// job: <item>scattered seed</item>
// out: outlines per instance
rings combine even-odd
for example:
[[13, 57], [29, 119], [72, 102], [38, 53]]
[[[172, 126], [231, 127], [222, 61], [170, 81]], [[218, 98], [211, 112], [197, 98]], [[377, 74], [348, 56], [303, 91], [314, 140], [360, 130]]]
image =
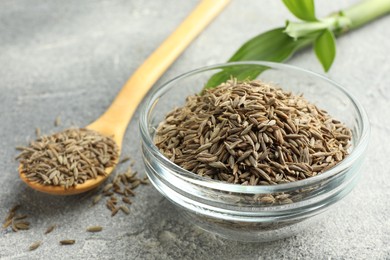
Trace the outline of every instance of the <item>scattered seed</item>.
[[102, 194], [97, 194], [99, 195], [94, 196], [92, 201], [93, 205], [97, 204], [101, 199], [102, 198]]
[[40, 137], [41, 136], [41, 132], [40, 128], [36, 127], [38, 128], [35, 129], [36, 137]]
[[18, 232], [19, 230], [16, 225], [15, 222], [12, 221], [11, 224], [12, 222], [11, 227], [14, 232]]
[[103, 228], [100, 226], [91, 226], [87, 228], [87, 231], [90, 232], [98, 232], [102, 231]]
[[129, 213], [130, 215], [130, 211], [129, 208], [123, 205], [119, 207], [124, 213], [128, 215]]
[[73, 245], [75, 242], [75, 240], [61, 240], [60, 243], [62, 245]]
[[104, 192], [103, 195], [106, 196], [112, 196], [114, 193], [110, 191], [108, 192]]
[[11, 213], [15, 213], [21, 206], [22, 205], [18, 204], [14, 206], [8, 211]]
[[17, 215], [12, 219], [17, 220], [22, 220], [27, 218], [29, 216], [25, 215]]
[[112, 214], [111, 215], [112, 217], [116, 215], [120, 208], [118, 207], [114, 207], [112, 211], [111, 210]]
[[92, 199], [92, 206], [102, 199], [102, 196], [109, 197], [106, 201], [106, 208], [110, 211], [112, 216], [116, 215], [118, 211], [123, 211], [126, 215], [129, 210], [126, 206], [120, 204], [120, 202], [130, 205], [133, 202], [127, 197], [131, 196], [134, 197], [136, 193], [132, 190], [136, 188], [140, 185], [148, 185], [148, 177], [140, 178], [137, 177], [137, 172], [132, 169], [130, 165], [125, 172], [114, 175], [110, 182], [106, 184], [99, 194], [95, 195]]
[[59, 116], [57, 116], [55, 120], [54, 125], [57, 127], [61, 125], [61, 117]]
[[137, 181], [132, 182], [131, 187], [131, 189], [134, 189], [138, 187], [141, 183], [141, 181], [139, 180], [135, 180]]
[[52, 225], [50, 225], [46, 230], [44, 233], [44, 234], [48, 234], [52, 232], [55, 228], [57, 226], [54, 224]]
[[107, 185], [103, 188], [103, 192], [107, 192], [113, 187], [113, 183], [110, 183], [106, 184]]
[[20, 207], [20, 205], [14, 205], [9, 211], [3, 223], [3, 228], [6, 228], [10, 226], [13, 231], [16, 232], [20, 230], [28, 230], [29, 228], [30, 223], [26, 221], [23, 220], [27, 218], [27, 215], [21, 214], [23, 215], [16, 215], [16, 213]]
[[19, 230], [28, 230], [30, 225], [30, 223], [26, 221], [20, 221], [18, 222], [14, 221], [13, 223], [15, 227]]
[[41, 241], [37, 241], [33, 243], [29, 246], [29, 251], [31, 251], [35, 250], [40, 246], [42, 242]]
[[3, 228], [5, 228], [9, 227], [12, 223], [13, 219], [12, 218], [7, 220], [6, 220], [3, 225]]
[[123, 202], [128, 204], [132, 204], [132, 201], [126, 197], [123, 197], [122, 200]]
[[126, 162], [130, 160], [131, 158], [127, 156], [127, 157], [122, 158], [118, 163], [119, 164], [125, 163]]

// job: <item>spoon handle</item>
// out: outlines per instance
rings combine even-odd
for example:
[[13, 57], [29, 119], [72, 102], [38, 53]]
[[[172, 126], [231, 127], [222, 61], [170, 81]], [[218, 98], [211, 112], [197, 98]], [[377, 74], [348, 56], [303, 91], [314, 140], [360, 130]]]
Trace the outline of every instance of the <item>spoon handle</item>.
[[180, 25], [144, 62], [127, 81], [113, 102], [103, 115], [87, 127], [93, 129], [98, 129], [102, 132], [110, 135], [114, 134], [116, 139], [121, 139], [126, 131], [127, 126], [140, 102], [152, 86], [201, 31], [221, 12], [224, 7], [228, 4], [229, 0], [202, 0], [191, 13]]

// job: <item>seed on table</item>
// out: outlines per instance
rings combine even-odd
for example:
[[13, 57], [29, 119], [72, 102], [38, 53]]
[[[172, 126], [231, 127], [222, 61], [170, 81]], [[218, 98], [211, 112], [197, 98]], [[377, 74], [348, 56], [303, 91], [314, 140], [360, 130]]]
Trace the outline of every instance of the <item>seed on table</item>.
[[102, 231], [103, 228], [100, 226], [91, 226], [87, 228], [87, 231], [90, 232], [98, 232]]
[[19, 230], [16, 225], [15, 222], [12, 221], [11, 227], [14, 232], [18, 232]]
[[135, 180], [137, 181], [132, 182], [131, 187], [131, 189], [134, 189], [138, 187], [141, 183], [139, 180]]
[[30, 223], [26, 221], [21, 221], [17, 222], [13, 222], [13, 223], [18, 230], [28, 230], [30, 225]]
[[103, 195], [99, 194], [95, 196], [94, 195], [92, 202], [94, 206], [96, 204], [101, 200], [102, 196]]
[[125, 190], [125, 195], [127, 196], [131, 195], [129, 196], [135, 196], [135, 192], [129, 187], [126, 187]]
[[115, 193], [122, 195], [126, 194], [125, 193], [125, 192], [119, 189], [115, 189], [114, 192]]
[[128, 185], [128, 181], [125, 175], [123, 174], [120, 175], [121, 179], [121, 181], [126, 187]]
[[129, 198], [125, 197], [123, 197], [122, 200], [123, 202], [128, 204], [132, 204], [132, 202]]
[[111, 218], [112, 217], [114, 217], [120, 209], [119, 207], [114, 207], [112, 210]]
[[61, 122], [61, 117], [59, 116], [57, 116], [55, 120], [54, 124], [56, 127], [60, 126]]
[[121, 164], [130, 160], [131, 158], [127, 156], [123, 158], [117, 163], [120, 164]]
[[42, 242], [41, 241], [37, 241], [33, 243], [29, 246], [29, 251], [31, 251], [35, 250], [40, 246]]
[[104, 196], [112, 196], [114, 193], [110, 191], [108, 192], [103, 193]]
[[28, 217], [27, 215], [16, 215], [14, 218], [14, 220], [22, 220]]
[[21, 206], [22, 205], [18, 204], [14, 206], [8, 211], [11, 213], [13, 213], [17, 211]]
[[3, 225], [2, 227], [5, 228], [9, 227], [12, 223], [13, 220], [11, 219], [13, 218], [6, 220]]
[[106, 203], [106, 207], [112, 212], [115, 208], [115, 206], [111, 200], [108, 200]]
[[124, 213], [128, 215], [129, 213], [130, 215], [130, 211], [129, 208], [123, 205], [119, 207]]
[[36, 137], [40, 137], [41, 135], [41, 131], [39, 127], [38, 127], [35, 129]]
[[52, 232], [55, 228], [57, 226], [54, 224], [52, 225], [50, 225], [46, 230], [44, 233], [44, 234], [48, 234]]
[[75, 240], [61, 240], [60, 243], [62, 245], [73, 245], [75, 242]]

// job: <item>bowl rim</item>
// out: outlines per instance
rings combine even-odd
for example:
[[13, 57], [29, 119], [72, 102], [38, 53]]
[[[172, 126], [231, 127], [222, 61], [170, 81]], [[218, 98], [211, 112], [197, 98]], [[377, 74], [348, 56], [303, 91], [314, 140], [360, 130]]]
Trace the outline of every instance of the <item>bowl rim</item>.
[[[139, 124], [142, 140], [155, 156], [167, 167], [171, 169], [174, 176], [188, 182], [202, 186], [226, 192], [235, 192], [251, 194], [282, 192], [289, 191], [310, 186], [314, 184], [321, 183], [322, 181], [333, 177], [349, 168], [362, 154], [367, 149], [370, 132], [369, 119], [363, 107], [353, 94], [348, 92], [344, 87], [324, 75], [305, 69], [295, 66], [280, 63], [264, 61], [244, 61], [242, 62], [232, 62], [222, 63], [200, 67], [189, 71], [177, 76], [153, 89], [143, 103], [140, 114]], [[306, 179], [287, 183], [271, 185], [259, 185], [253, 186], [232, 184], [200, 176], [182, 168], [171, 161], [161, 153], [153, 141], [152, 137], [148, 132], [148, 116], [151, 110], [160, 96], [167, 92], [174, 83], [182, 79], [196, 74], [214, 69], [229, 67], [235, 65], [249, 65], [264, 66], [277, 69], [295, 71], [307, 74], [323, 80], [339, 90], [350, 100], [358, 115], [358, 122], [361, 132], [352, 151], [348, 156], [335, 166], [320, 174]]]

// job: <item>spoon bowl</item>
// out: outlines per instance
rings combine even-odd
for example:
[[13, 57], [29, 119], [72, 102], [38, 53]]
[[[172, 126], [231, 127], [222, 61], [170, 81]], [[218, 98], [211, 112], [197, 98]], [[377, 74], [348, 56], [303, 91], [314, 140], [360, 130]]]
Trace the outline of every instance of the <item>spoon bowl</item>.
[[115, 168], [118, 162], [122, 145], [122, 141], [128, 124], [141, 101], [152, 86], [201, 31], [220, 13], [230, 0], [202, 0], [200, 3], [172, 34], [160, 45], [134, 73], [125, 84], [111, 105], [101, 117], [86, 127], [87, 129], [96, 131], [104, 136], [110, 137], [114, 140], [118, 147], [118, 158], [114, 166], [105, 169], [106, 175], [104, 176], [98, 175], [97, 178], [86, 180], [84, 183], [73, 186], [66, 189], [62, 186], [45, 185], [35, 182], [30, 181], [23, 170], [21, 164], [19, 167], [19, 175], [22, 180], [33, 189], [46, 193], [58, 195], [71, 195], [85, 192], [97, 187], [105, 181]]

